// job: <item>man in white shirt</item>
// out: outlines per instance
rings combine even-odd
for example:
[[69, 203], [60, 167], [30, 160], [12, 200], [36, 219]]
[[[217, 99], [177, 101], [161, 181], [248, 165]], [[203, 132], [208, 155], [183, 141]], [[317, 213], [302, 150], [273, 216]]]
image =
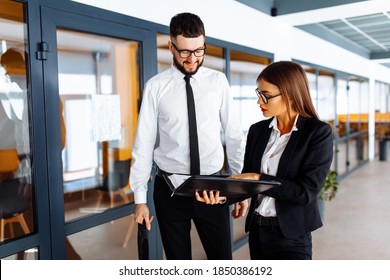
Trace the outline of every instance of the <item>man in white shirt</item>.
[[[169, 49], [173, 56], [173, 64], [171, 68], [151, 78], [145, 85], [135, 140], [132, 153], [133, 161], [131, 169], [130, 184], [134, 193], [136, 206], [135, 219], [138, 223], [145, 223], [148, 230], [150, 230], [152, 221], [147, 204], [147, 183], [150, 177], [153, 161], [158, 167], [154, 189], [154, 202], [165, 253], [167, 259], [192, 259], [190, 234], [191, 220], [194, 222], [208, 259], [232, 259], [229, 210], [227, 206], [209, 205], [198, 202], [193, 198], [176, 196], [171, 196], [171, 191], [167, 183], [162, 177], [162, 173], [197, 175], [191, 171], [189, 125], [185, 76], [190, 75], [190, 83], [194, 97], [199, 152], [200, 174], [208, 175], [220, 172], [224, 163], [224, 151], [221, 135], [222, 129], [229, 166], [233, 173], [241, 173], [244, 149], [244, 138], [237, 116], [233, 111], [232, 99], [228, 82], [224, 74], [202, 66], [206, 49], [204, 27], [200, 18], [194, 14], [182, 13], [171, 18]], [[236, 203], [232, 215], [235, 219], [244, 215], [247, 209], [247, 201]]]
[[14, 82], [19, 87], [12, 93], [12, 97], [5, 93], [1, 93], [0, 102], [0, 129], [1, 133], [0, 140], [0, 150], [4, 150], [15, 149], [19, 158], [19, 167], [15, 175], [18, 178], [31, 184], [30, 148], [29, 137], [29, 126], [27, 100], [27, 91], [26, 68], [25, 61], [21, 53], [15, 49], [11, 48], [1, 55], [0, 65], [5, 69], [5, 74], [8, 78], [10, 82]]

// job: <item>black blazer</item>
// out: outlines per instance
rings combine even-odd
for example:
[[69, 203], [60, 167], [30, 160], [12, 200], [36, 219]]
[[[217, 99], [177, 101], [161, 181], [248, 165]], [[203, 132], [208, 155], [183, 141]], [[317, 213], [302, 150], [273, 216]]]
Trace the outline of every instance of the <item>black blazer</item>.
[[[282, 234], [288, 238], [296, 238], [315, 230], [323, 225], [319, 213], [317, 202], [318, 195], [324, 183], [333, 158], [333, 139], [331, 126], [326, 123], [314, 118], [306, 118], [299, 116], [297, 122], [297, 126], [298, 130], [292, 132], [291, 137], [280, 159], [277, 175], [273, 176], [265, 174], [261, 174], [261, 179], [280, 181], [281, 185], [268, 190], [261, 194], [275, 198], [276, 209]], [[267, 120], [261, 121], [252, 125], [248, 133], [244, 162], [242, 173], [260, 172], [261, 159], [268, 142], [272, 130], [269, 126], [273, 118]], [[246, 233], [250, 228], [255, 208], [255, 203], [257, 196], [253, 196], [251, 202], [245, 226]]]

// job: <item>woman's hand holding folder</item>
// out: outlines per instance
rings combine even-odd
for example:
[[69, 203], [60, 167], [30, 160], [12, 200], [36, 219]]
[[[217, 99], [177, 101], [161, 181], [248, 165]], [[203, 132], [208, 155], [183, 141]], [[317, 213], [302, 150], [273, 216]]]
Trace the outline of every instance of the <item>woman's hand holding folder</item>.
[[198, 191], [195, 192], [195, 197], [197, 201], [202, 202], [206, 204], [212, 204], [210, 205], [218, 204], [222, 204], [226, 202], [227, 198], [223, 196], [220, 196], [220, 191], [208, 191], [208, 192], [204, 190], [202, 193], [202, 195], [201, 197]]
[[261, 176], [261, 174], [257, 173], [243, 173], [241, 174], [234, 174], [230, 176], [229, 177], [229, 178], [234, 179], [251, 180], [260, 180]]
[[[223, 196], [220, 196], [220, 191], [203, 191], [203, 196], [200, 196], [199, 191], [195, 192], [195, 197], [197, 201], [212, 205], [217, 204], [222, 204], [226, 202], [227, 198]], [[235, 203], [231, 214], [234, 219], [238, 218], [243, 217], [246, 215], [248, 208], [248, 202], [245, 198], [245, 200]]]

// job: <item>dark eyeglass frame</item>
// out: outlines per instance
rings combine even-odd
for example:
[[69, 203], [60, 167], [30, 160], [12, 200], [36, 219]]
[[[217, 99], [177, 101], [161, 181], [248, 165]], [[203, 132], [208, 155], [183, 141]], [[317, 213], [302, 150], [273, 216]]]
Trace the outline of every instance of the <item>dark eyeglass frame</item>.
[[[182, 50], [178, 49], [176, 45], [172, 42], [171, 43], [175, 49], [179, 54], [181, 58], [189, 58], [193, 53], [195, 57], [203, 57], [205, 55], [206, 51], [206, 45], [205, 43], [203, 48], [199, 48], [195, 50], [191, 50], [185, 49]], [[204, 52], [200, 55], [199, 55], [195, 52], [199, 52], [200, 51]], [[189, 52], [189, 54], [187, 55], [183, 53], [185, 52]]]
[[271, 96], [268, 97], [261, 92], [257, 87], [255, 90], [257, 97], [262, 99], [263, 102], [267, 104], [270, 99], [277, 97], [282, 95], [282, 93], [281, 93]]

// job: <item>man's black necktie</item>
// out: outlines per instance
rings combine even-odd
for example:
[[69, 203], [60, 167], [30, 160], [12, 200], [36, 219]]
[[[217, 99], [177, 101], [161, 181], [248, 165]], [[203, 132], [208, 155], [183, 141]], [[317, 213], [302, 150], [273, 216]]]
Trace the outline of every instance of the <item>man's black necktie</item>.
[[190, 170], [191, 175], [200, 175], [200, 166], [199, 153], [198, 140], [197, 129], [196, 118], [194, 98], [192, 88], [190, 84], [190, 80], [191, 76], [187, 74], [184, 78], [186, 82], [187, 100], [188, 113], [189, 125], [189, 129], [190, 151], [190, 161], [191, 165]]

